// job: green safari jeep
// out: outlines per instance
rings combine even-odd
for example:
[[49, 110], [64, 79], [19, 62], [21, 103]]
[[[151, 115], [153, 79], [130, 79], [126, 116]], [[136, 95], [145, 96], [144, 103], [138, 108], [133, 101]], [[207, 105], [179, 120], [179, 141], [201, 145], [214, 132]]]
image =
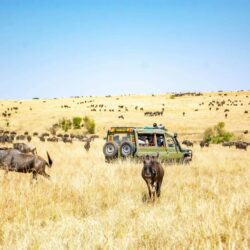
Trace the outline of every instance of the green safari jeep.
[[143, 127], [111, 127], [107, 133], [106, 142], [103, 147], [103, 152], [105, 156], [106, 161], [108, 162], [113, 159], [119, 158], [134, 157], [140, 157], [146, 155], [158, 156], [160, 160], [172, 162], [187, 163], [192, 160], [192, 150], [182, 148], [180, 144], [177, 139], [177, 134], [171, 134], [164, 128], [153, 127], [149, 126]]

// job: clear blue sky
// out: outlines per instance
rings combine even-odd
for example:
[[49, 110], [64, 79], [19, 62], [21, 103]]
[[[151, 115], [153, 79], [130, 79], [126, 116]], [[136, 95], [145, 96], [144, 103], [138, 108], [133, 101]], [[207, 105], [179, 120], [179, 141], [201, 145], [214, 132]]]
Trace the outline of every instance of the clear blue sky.
[[159, 0], [116, 0], [112, 1], [98, 0], [85, 1], [63, 0], [0, 0], [0, 99], [7, 99], [41, 97], [61, 97], [79, 95], [98, 95], [136, 93], [154, 93], [178, 91], [197, 91], [250, 89], [250, 0], [167, 0], [163, 1]]

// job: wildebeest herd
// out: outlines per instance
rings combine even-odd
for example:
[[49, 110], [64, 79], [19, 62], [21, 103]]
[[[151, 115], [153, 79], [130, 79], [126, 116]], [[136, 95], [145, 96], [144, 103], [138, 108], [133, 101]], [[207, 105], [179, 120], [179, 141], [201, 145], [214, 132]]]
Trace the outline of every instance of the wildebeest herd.
[[[233, 146], [235, 146], [236, 149], [242, 149], [247, 150], [247, 148], [250, 144], [250, 143], [243, 141], [238, 141], [232, 142], [234, 141], [231, 141], [227, 142], [223, 142], [221, 145], [224, 147], [229, 147], [229, 148]], [[182, 144], [187, 146], [188, 147], [193, 147], [194, 144], [195, 143], [188, 140], [184, 140], [182, 143]], [[209, 142], [204, 141], [200, 141], [200, 143], [199, 143], [201, 148], [208, 147], [209, 147]]]

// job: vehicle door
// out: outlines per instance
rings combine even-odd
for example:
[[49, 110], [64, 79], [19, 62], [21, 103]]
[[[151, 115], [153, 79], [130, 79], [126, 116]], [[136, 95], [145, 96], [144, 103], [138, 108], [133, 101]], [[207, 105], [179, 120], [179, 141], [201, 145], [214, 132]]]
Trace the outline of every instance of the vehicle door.
[[175, 142], [174, 138], [171, 136], [167, 134], [165, 134], [166, 145], [165, 150], [166, 150], [166, 154], [164, 155], [164, 159], [170, 161], [179, 159], [181, 156], [182, 155], [178, 147]]

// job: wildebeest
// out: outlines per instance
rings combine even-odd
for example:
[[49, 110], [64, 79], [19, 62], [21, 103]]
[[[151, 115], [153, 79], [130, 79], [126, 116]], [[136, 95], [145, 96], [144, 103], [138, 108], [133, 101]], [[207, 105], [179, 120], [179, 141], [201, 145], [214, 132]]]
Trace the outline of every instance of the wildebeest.
[[192, 142], [188, 140], [184, 140], [182, 143], [182, 144], [188, 146], [186, 147], [192, 146], [193, 148], [193, 143]]
[[224, 142], [223, 141], [222, 146], [226, 147], [230, 147], [229, 148], [235, 144], [234, 142]]
[[72, 139], [67, 137], [63, 137], [63, 142], [66, 143], [72, 143]]
[[241, 141], [237, 141], [239, 142], [235, 142], [235, 145], [236, 149], [243, 149], [247, 150], [248, 143]]
[[45, 172], [45, 166], [52, 167], [53, 162], [48, 152], [47, 153], [48, 162], [41, 157], [37, 155], [34, 155], [22, 153], [18, 150], [14, 149], [6, 149], [1, 150], [0, 148], [0, 165], [8, 174], [8, 171], [12, 171], [26, 173], [32, 173], [33, 177], [33, 179], [37, 179], [38, 174], [43, 176], [48, 179], [51, 177]]
[[90, 139], [88, 139], [84, 145], [85, 150], [88, 152], [90, 148]]
[[33, 154], [37, 153], [36, 151], [36, 147], [33, 147], [24, 143], [14, 143], [13, 146], [13, 148], [18, 150], [23, 153], [27, 153], [31, 152]]
[[162, 166], [157, 160], [155, 157], [147, 155], [147, 156], [143, 158], [143, 168], [141, 173], [142, 177], [146, 183], [147, 185], [150, 199], [153, 198], [153, 202], [155, 199], [155, 194], [156, 192], [158, 198], [160, 195], [160, 190], [162, 182], [164, 175], [164, 170]]
[[205, 147], [209, 147], [209, 143], [204, 141], [202, 141], [200, 142], [200, 146], [201, 148]]

